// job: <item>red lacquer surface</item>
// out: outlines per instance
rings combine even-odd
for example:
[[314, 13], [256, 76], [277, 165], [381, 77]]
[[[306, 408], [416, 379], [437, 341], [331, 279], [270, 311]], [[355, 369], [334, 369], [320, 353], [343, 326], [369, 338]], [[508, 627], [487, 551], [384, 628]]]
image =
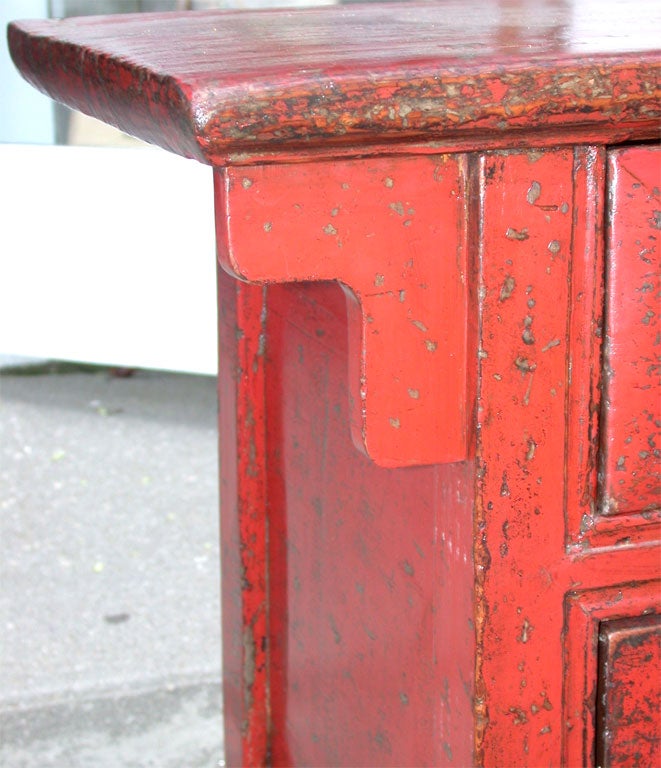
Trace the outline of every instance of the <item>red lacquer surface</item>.
[[[589, 337], [601, 334], [598, 290], [594, 287], [591, 257], [601, 239], [594, 224], [604, 203], [605, 152], [590, 147], [537, 153], [493, 153], [476, 162], [473, 183], [481, 191], [470, 215], [479, 221], [480, 322], [475, 566], [477, 606], [476, 733], [476, 763], [486, 765], [591, 765], [594, 759], [598, 621], [578, 620], [591, 614], [601, 619], [640, 614], [658, 607], [658, 578], [660, 561], [658, 547], [648, 544], [658, 538], [658, 529], [648, 533], [646, 546], [633, 547], [626, 521], [621, 524], [619, 547], [611, 540], [598, 547], [566, 548], [574, 524], [596, 500], [592, 463], [595, 455], [594, 412], [599, 406], [591, 381], [600, 364], [599, 345]], [[582, 338], [571, 335], [581, 317]], [[640, 674], [658, 675], [653, 664]], [[581, 605], [569, 617], [566, 605]], [[572, 455], [580, 466], [569, 466]]]
[[628, 138], [633, 135], [657, 136], [659, 110], [659, 6], [642, 0], [523, 3], [514, 0], [467, 3], [453, 0], [437, 3], [407, 3], [251, 13], [213, 12], [121, 16], [20, 23], [9, 30], [10, 51], [23, 75], [49, 95], [163, 147], [212, 164], [249, 161], [255, 154], [337, 148], [394, 150], [393, 142], [466, 141], [509, 146], [515, 141], [530, 143], [525, 133], [534, 128], [538, 144], [559, 140], [553, 129]]
[[[273, 762], [277, 765], [373, 765], [386, 766], [447, 764], [449, 755], [470, 760], [471, 734], [455, 726], [455, 734], [440, 729], [448, 711], [470, 717], [471, 697], [470, 676], [462, 682], [456, 671], [469, 671], [472, 654], [470, 595], [459, 580], [470, 568], [470, 519], [452, 518], [471, 497], [469, 465], [389, 470], [377, 467], [353, 448], [348, 427], [346, 373], [347, 348], [345, 299], [336, 285], [312, 286], [271, 289], [269, 301], [269, 363], [274, 369], [269, 389], [271, 486], [271, 561], [275, 580], [272, 584]], [[452, 666], [443, 662], [450, 649], [455, 657]]]
[[226, 739], [233, 755], [242, 755], [238, 761], [250, 765], [263, 764], [268, 748], [268, 691], [269, 687], [266, 638], [268, 633], [267, 562], [268, 521], [267, 514], [267, 469], [263, 458], [266, 450], [264, 328], [264, 293], [262, 288], [238, 283], [220, 272], [218, 289], [219, 311], [219, 345], [222, 363], [219, 367], [219, 389], [221, 405], [219, 415], [220, 459], [220, 491], [222, 498], [221, 533], [221, 559], [223, 579], [222, 613], [225, 630], [223, 645], [223, 684]]
[[600, 644], [598, 706], [597, 763], [604, 768], [629, 765], [658, 765], [661, 761], [661, 682], [658, 674], [649, 674], [650, 670], [659, 670], [661, 666], [661, 618], [658, 614], [627, 619], [606, 621], [601, 624], [599, 639]]
[[[641, 712], [638, 698], [631, 695], [617, 714], [607, 694], [615, 677], [621, 678], [626, 669], [616, 670], [606, 662], [608, 651], [608, 637], [614, 627], [653, 624], [658, 620], [658, 599], [661, 582], [646, 580], [649, 575], [658, 573], [658, 557], [656, 565], [650, 560], [630, 566], [630, 582], [617, 584], [619, 574], [612, 573], [615, 586], [574, 589], [567, 594], [565, 601], [565, 633], [563, 718], [564, 722], [562, 760], [560, 764], [577, 767], [603, 764], [604, 749], [626, 740], [626, 722], [636, 725], [637, 713], [651, 714], [656, 705], [652, 703]], [[633, 674], [640, 682], [639, 694], [648, 694], [657, 701], [661, 692], [658, 659], [653, 655], [645, 661], [643, 656], [635, 666], [635, 670], [629, 665], [629, 675]], [[650, 724], [648, 732], [652, 740], [658, 737], [658, 716], [655, 725]], [[613, 726], [622, 723], [624, 739], [619, 739]], [[650, 554], [650, 548], [641, 551], [642, 559]], [[607, 558], [601, 564], [611, 565], [613, 558]], [[641, 750], [646, 751], [645, 745], [636, 745]], [[642, 760], [641, 765], [655, 765]]]
[[478, 561], [485, 565], [478, 577], [485, 614], [479, 625], [478, 681], [484, 725], [478, 741], [478, 755], [487, 765], [513, 764], [552, 765], [557, 756], [561, 703], [561, 648], [562, 616], [557, 592], [563, 587], [553, 574], [563, 553], [562, 494], [564, 468], [564, 417], [567, 392], [567, 324], [574, 216], [572, 206], [575, 184], [573, 151], [566, 150], [542, 153], [493, 154], [482, 159], [479, 166], [480, 209], [474, 213], [483, 224], [480, 244], [482, 296], [479, 414], [480, 506], [483, 534], [476, 544]]
[[655, 138], [659, 115], [658, 4], [644, 3], [516, 3], [428, 3], [282, 12], [182, 14], [26, 23], [10, 29], [11, 52], [24, 74], [42, 90], [169, 149], [215, 165], [218, 256], [224, 270], [219, 278], [224, 673], [227, 762], [231, 765], [423, 766], [586, 766], [617, 753], [639, 726], [629, 702], [632, 680], [658, 680], [658, 654], [639, 651], [629, 625], [659, 613], [660, 558], [650, 421], [656, 405], [653, 265], [659, 152], [649, 145], [613, 149], [614, 142]]
[[[592, 258], [601, 240], [598, 227], [605, 206], [605, 153], [595, 147], [552, 151], [500, 152], [468, 157], [468, 273], [474, 276], [468, 291], [468, 412], [477, 414], [476, 444], [468, 437], [469, 461], [423, 470], [387, 470], [374, 467], [349, 446], [350, 322], [344, 293], [329, 284], [266, 288], [265, 333], [269, 546], [269, 721], [273, 764], [312, 765], [525, 765], [588, 764], [594, 760], [598, 622], [642, 613], [657, 605], [659, 556], [648, 529], [645, 546], [631, 547], [626, 520], [620, 530], [621, 546], [567, 549], [575, 523], [596, 499], [595, 437], [600, 355], [601, 296]], [[585, 468], [569, 473], [568, 457], [574, 455]], [[265, 245], [260, 262], [268, 267], [271, 257]]]
[[661, 201], [661, 153], [658, 148], [644, 147], [614, 151], [609, 155], [610, 221], [607, 254], [607, 300], [602, 449], [602, 507], [605, 514], [649, 513], [659, 506], [661, 486], [661, 339], [658, 320], [661, 285], [660, 275]]
[[306, 164], [225, 171], [218, 180], [217, 217], [221, 264], [242, 279], [265, 284], [336, 279], [346, 287], [349, 316], [349, 393], [354, 441], [383, 467], [453, 462], [466, 458], [467, 429], [466, 352], [466, 226], [465, 157], [457, 155], [344, 161], [328, 164]]

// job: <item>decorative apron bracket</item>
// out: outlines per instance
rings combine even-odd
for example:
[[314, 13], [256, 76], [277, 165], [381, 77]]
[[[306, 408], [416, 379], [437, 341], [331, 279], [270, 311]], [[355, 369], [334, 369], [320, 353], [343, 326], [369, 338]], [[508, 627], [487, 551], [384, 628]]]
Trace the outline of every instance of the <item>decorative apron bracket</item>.
[[216, 200], [219, 258], [224, 269], [242, 280], [261, 284], [337, 280], [345, 288], [349, 317], [349, 385], [353, 441], [379, 465], [388, 467], [453, 462], [466, 458], [467, 397], [466, 390], [467, 323], [465, 155], [436, 155], [226, 168], [216, 171]]

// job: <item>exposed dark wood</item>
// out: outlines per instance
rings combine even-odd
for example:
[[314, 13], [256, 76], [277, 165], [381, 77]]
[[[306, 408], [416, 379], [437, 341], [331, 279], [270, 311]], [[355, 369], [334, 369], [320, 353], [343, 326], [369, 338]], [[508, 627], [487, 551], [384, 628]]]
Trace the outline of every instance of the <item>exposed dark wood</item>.
[[[657, 252], [661, 152], [644, 141], [658, 134], [660, 110], [659, 2], [457, 1], [247, 13], [218, 12], [21, 23], [9, 30], [13, 56], [28, 79], [52, 95], [160, 145], [214, 165], [219, 280], [220, 404], [225, 717], [228, 764], [245, 766], [286, 765], [587, 766], [604, 756], [617, 763], [657, 712], [659, 645], [650, 615], [659, 613], [658, 437], [657, 333], [652, 272]], [[635, 138], [636, 147], [611, 146]]]
[[333, 147], [365, 151], [370, 145], [432, 141], [447, 144], [482, 138], [482, 145], [523, 142], [519, 134], [535, 129], [538, 143], [558, 141], [557, 131], [575, 134], [601, 126], [620, 138], [656, 136], [661, 115], [659, 50], [660, 4], [625, 0], [534, 3], [485, 1], [477, 8], [460, 0], [444, 2], [373, 5], [246, 13], [221, 11], [172, 14], [148, 14], [16, 23], [9, 28], [9, 48], [19, 69], [30, 82], [49, 95], [150, 142], [210, 164], [246, 160], [245, 154]]
[[661, 681], [658, 673], [661, 668], [661, 615], [643, 616], [602, 622], [599, 635], [599, 675], [598, 684], [596, 762], [601, 768], [616, 768], [620, 766], [658, 766], [661, 761]]

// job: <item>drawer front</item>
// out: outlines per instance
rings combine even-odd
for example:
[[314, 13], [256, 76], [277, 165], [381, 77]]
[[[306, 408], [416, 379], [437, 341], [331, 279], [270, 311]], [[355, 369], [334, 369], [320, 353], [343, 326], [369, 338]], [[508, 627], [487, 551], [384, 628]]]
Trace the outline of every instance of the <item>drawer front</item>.
[[596, 763], [603, 767], [628, 765], [649, 766], [658, 765], [661, 758], [661, 695], [659, 673], [661, 666], [661, 615], [601, 621], [599, 636], [599, 659], [596, 740]]
[[659, 191], [661, 184], [661, 153], [658, 147], [642, 146], [611, 151], [609, 155], [609, 229], [606, 254], [606, 311], [602, 408], [602, 433], [600, 470], [602, 515], [625, 515], [648, 512], [659, 505], [660, 410], [659, 374], [660, 370], [661, 332], [658, 322], [659, 298], [659, 239], [661, 224], [661, 205]]
[[[651, 579], [570, 592], [565, 598], [563, 722], [563, 757], [560, 764], [572, 767], [587, 766], [659, 766], [661, 755], [661, 617], [658, 612], [658, 597], [661, 587], [657, 568], [650, 568], [650, 560], [637, 572], [646, 573]], [[599, 575], [614, 570], [600, 557]], [[632, 558], [639, 565], [644, 555], [640, 552]], [[636, 568], [632, 567], [629, 574], [634, 577]]]

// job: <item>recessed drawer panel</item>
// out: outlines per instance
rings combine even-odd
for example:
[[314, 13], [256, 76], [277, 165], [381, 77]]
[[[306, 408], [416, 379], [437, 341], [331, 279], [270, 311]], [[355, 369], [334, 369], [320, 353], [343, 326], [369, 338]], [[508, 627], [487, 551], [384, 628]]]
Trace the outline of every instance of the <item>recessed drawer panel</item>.
[[642, 617], [611, 620], [601, 622], [599, 636], [599, 659], [596, 746], [596, 763], [603, 768], [614, 766], [657, 766], [661, 757], [661, 690], [659, 674], [661, 667], [661, 617], [656, 614]]
[[661, 445], [660, 430], [661, 423], [659, 378], [661, 358], [661, 327], [658, 322], [659, 304], [659, 243], [661, 224], [661, 205], [659, 191], [661, 184], [661, 154], [659, 147], [641, 146], [612, 151], [609, 155], [609, 227], [606, 258], [606, 321], [605, 326], [600, 475], [601, 513], [612, 515], [645, 512], [659, 506], [659, 461]]

